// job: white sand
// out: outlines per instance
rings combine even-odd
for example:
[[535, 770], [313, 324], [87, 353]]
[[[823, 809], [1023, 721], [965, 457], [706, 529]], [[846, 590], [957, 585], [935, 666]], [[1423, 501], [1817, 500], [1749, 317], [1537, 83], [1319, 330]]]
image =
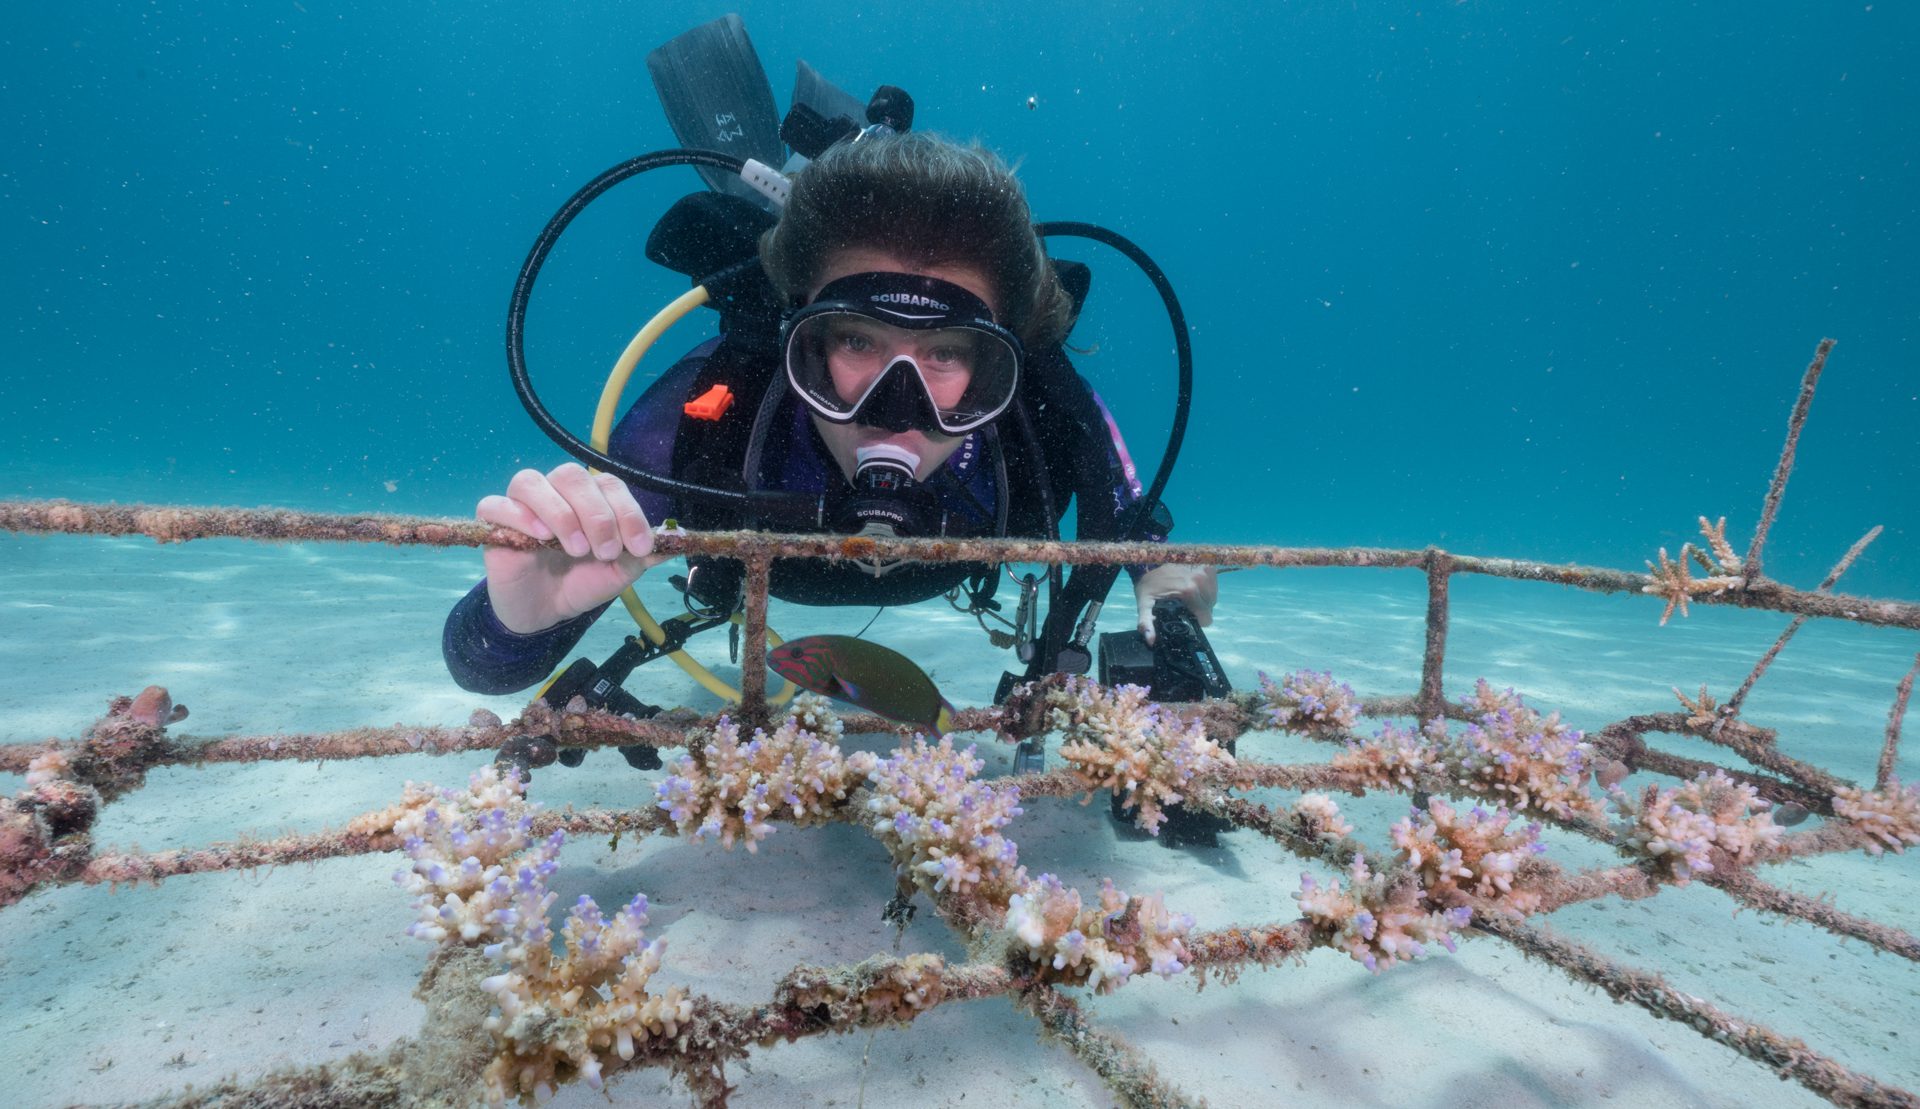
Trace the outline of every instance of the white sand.
[[[0, 1054], [9, 1106], [121, 1101], [383, 1046], [417, 1031], [421, 1008], [410, 993], [429, 948], [401, 934], [411, 915], [387, 855], [251, 874], [178, 877], [155, 889], [47, 889], [0, 913]], [[477, 558], [382, 549], [0, 537], [0, 743], [77, 736], [111, 695], [163, 683], [193, 712], [174, 732], [207, 736], [460, 721], [482, 704], [510, 717], [522, 699], [477, 697], [454, 688], [439, 659], [443, 613], [476, 575]], [[1138, 1044], [1176, 1084], [1216, 1105], [1790, 1105], [1817, 1099], [1686, 1028], [1620, 1005], [1486, 938], [1446, 955], [1376, 976], [1332, 951], [1196, 993], [1190, 981], [1146, 979], [1088, 1005], [1101, 1024]], [[759, 1001], [794, 963], [845, 963], [894, 947], [879, 910], [892, 890], [885, 851], [855, 828], [779, 828], [756, 856], [673, 839], [575, 840], [557, 881], [562, 905], [583, 891], [610, 907], [644, 890], [670, 949], [659, 980], [732, 1001]], [[1912, 964], [1796, 923], [1741, 912], [1724, 895], [1698, 884], [1644, 902], [1589, 905], [1555, 914], [1552, 927], [1890, 1083], [1920, 1089], [1920, 974]], [[1707, 607], [1661, 630], [1654, 600], [1590, 596], [1544, 586], [1456, 579], [1450, 692], [1482, 674], [1583, 726], [1675, 706], [1668, 686], [1729, 692], [1786, 619]], [[1109, 1090], [1066, 1050], [1037, 1040], [1032, 1019], [1001, 1000], [944, 1006], [907, 1029], [782, 1045], [731, 1071], [742, 1105], [856, 1105], [876, 1105], [1111, 1105]], [[1417, 573], [1310, 571], [1229, 576], [1214, 642], [1237, 686], [1252, 686], [1256, 669], [1329, 668], [1367, 695], [1408, 692], [1416, 680], [1425, 592]], [[418, 757], [156, 771], [145, 788], [106, 809], [97, 832], [103, 846], [155, 849], [328, 826], [393, 801], [407, 778], [456, 783], [484, 757]], [[1175, 850], [1117, 835], [1100, 805], [1041, 800], [1009, 829], [1026, 863], [1092, 892], [1103, 876], [1136, 893], [1158, 890], [1205, 928], [1291, 918], [1302, 864], [1251, 832], [1232, 833], [1218, 850]], [[1780, 729], [1785, 751], [1857, 780], [1870, 779], [1893, 686], [1914, 657], [1912, 634], [1815, 624], [1790, 647], [1750, 701], [1748, 718]], [[937, 604], [882, 614], [870, 636], [921, 659], [957, 704], [983, 703], [1010, 654], [992, 651], [970, 621]], [[1920, 873], [1911, 857], [1843, 856], [1775, 869], [1768, 877], [1895, 926], [1920, 925]], [[655, 779], [602, 752], [580, 769], [542, 771], [533, 795], [554, 806], [643, 804]], [[858, 630], [872, 612], [775, 607], [774, 625], [787, 634]], [[710, 708], [713, 700], [662, 663], [629, 684], [644, 699]], [[616, 1104], [686, 1103], [686, 1091], [644, 1071], [610, 1086]], [[1381, 845], [1401, 798], [1339, 798], [1364, 838]], [[1327, 749], [1263, 733], [1243, 741], [1242, 752], [1270, 759], [1325, 758]], [[922, 911], [899, 948], [960, 954], [946, 927]], [[1597, 846], [1555, 833], [1549, 856], [1573, 866], [1606, 862]], [[583, 646], [603, 658], [625, 630], [610, 616]], [[601, 1095], [570, 1088], [554, 1104], [604, 1105]], [[1007, 751], [988, 746], [989, 775], [1007, 769]], [[714, 635], [703, 655], [725, 662], [724, 640]], [[1911, 742], [1902, 776], [1920, 777]], [[644, 591], [667, 610], [663, 583]]]

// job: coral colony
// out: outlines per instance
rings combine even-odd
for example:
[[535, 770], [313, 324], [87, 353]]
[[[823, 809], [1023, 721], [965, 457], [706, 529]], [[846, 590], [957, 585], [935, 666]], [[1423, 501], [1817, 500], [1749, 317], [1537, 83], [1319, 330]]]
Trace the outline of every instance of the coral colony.
[[[1197, 984], [1335, 949], [1376, 974], [1491, 936], [1662, 1018], [1680, 1022], [1840, 1104], [1916, 1104], [1913, 1095], [1850, 1069], [1800, 1042], [1564, 940], [1530, 922], [1567, 905], [1700, 882], [1760, 911], [1788, 914], [1906, 959], [1920, 959], [1920, 938], [1764, 882], [1763, 865], [1838, 851], [1899, 852], [1920, 844], [1920, 791], [1894, 776], [1898, 739], [1920, 658], [1897, 688], [1875, 781], [1855, 784], [1781, 754], [1773, 733], [1740, 717], [1741, 701], [1807, 616], [1920, 629], [1920, 605], [1834, 595], [1831, 586], [1877, 532], [1870, 532], [1813, 592], [1765, 579], [1760, 558], [1827, 343], [1808, 374], [1752, 547], [1736, 556], [1719, 521], [1649, 575], [1414, 552], [976, 542], [934, 552], [901, 541], [903, 557], [1129, 563], [1153, 556], [1227, 565], [1374, 565], [1424, 570], [1430, 598], [1418, 695], [1364, 701], [1326, 672], [1262, 676], [1258, 692], [1197, 704], [1155, 705], [1143, 689], [1058, 676], [1017, 689], [1003, 707], [964, 710], [954, 727], [1017, 742], [1056, 733], [1061, 769], [988, 781], [975, 751], [864, 715], [842, 719], [809, 694], [777, 718], [764, 701], [766, 569], [776, 557], [845, 557], [830, 537], [674, 534], [662, 548], [743, 558], [750, 582], [743, 703], [707, 720], [677, 713], [645, 722], [535, 702], [510, 724], [478, 712], [466, 727], [371, 729], [333, 735], [175, 741], [165, 731], [184, 714], [158, 686], [116, 702], [78, 741], [0, 749], [0, 769], [26, 773], [26, 787], [0, 810], [0, 908], [49, 883], [155, 881], [180, 874], [379, 851], [406, 856], [395, 879], [413, 899], [411, 934], [435, 946], [419, 992], [429, 1011], [418, 1037], [388, 1049], [206, 1090], [260, 1103], [407, 1105], [542, 1100], [566, 1082], [600, 1086], [635, 1066], [667, 1067], [705, 1105], [727, 1102], [726, 1065], [788, 1040], [909, 1021], [945, 1003], [1009, 996], [1131, 1104], [1192, 1104], [1142, 1054], [1090, 1017], [1072, 991], [1106, 994], [1148, 979]], [[890, 920], [924, 900], [963, 938], [967, 959], [877, 955], [851, 967], [794, 967], [759, 1005], [726, 1004], [676, 985], [665, 941], [646, 938], [647, 898], [639, 891], [611, 915], [584, 896], [556, 920], [551, 883], [567, 833], [678, 835], [693, 849], [732, 850], [830, 821], [863, 827], [888, 850], [896, 882]], [[1477, 572], [1657, 596], [1686, 615], [1689, 602], [1768, 608], [1798, 617], [1724, 705], [1702, 690], [1675, 711], [1637, 715], [1585, 734], [1484, 680], [1455, 702], [1442, 697], [1450, 575]], [[153, 854], [104, 852], [91, 839], [99, 806], [139, 786], [155, 764], [533, 750], [639, 744], [683, 748], [645, 802], [629, 810], [541, 813], [516, 769], [480, 768], [461, 790], [408, 784], [398, 803], [331, 833]], [[1328, 870], [1306, 874], [1268, 922], [1203, 931], [1156, 892], [1081, 889], [1021, 865], [1016, 839], [1026, 804], [1105, 791], [1149, 834], [1179, 805], [1224, 818]], [[514, 536], [443, 522], [61, 504], [0, 504], [0, 528], [186, 538], [215, 534], [437, 543], [525, 543]], [[1409, 796], [1407, 815], [1384, 829], [1355, 829], [1331, 795], [1376, 791]], [[1547, 856], [1546, 826], [1611, 846], [1617, 865], [1576, 871]], [[1255, 758], [1261, 732], [1285, 731], [1331, 746], [1327, 760], [1287, 766]], [[1731, 751], [1751, 768], [1727, 768], [1648, 747], [1650, 733], [1699, 738]], [[842, 752], [843, 732], [903, 732], [891, 756]], [[1256, 803], [1252, 790], [1278, 791], [1292, 803]]]

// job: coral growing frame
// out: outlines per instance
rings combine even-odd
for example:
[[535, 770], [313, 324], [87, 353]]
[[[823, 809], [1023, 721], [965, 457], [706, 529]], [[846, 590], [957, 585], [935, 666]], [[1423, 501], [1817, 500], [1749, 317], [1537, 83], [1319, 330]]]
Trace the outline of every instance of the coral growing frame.
[[[1754, 540], [1743, 556], [1732, 551], [1723, 524], [1702, 523], [1703, 543], [1637, 573], [1420, 551], [922, 541], [887, 544], [887, 557], [1087, 563], [1174, 561], [1219, 565], [1396, 567], [1422, 570], [1429, 586], [1419, 689], [1343, 708], [1329, 680], [1297, 674], [1254, 696], [1157, 709], [1089, 684], [1050, 679], [996, 707], [964, 710], [955, 728], [1019, 740], [1063, 731], [1064, 768], [1017, 778], [1018, 797], [1077, 796], [1112, 784], [1150, 821], [1153, 799], [1184, 801], [1268, 838], [1275, 847], [1346, 870], [1351, 886], [1303, 888], [1300, 917], [1194, 932], [1154, 898], [1073, 889], [1011, 871], [966, 877], [983, 860], [928, 849], [925, 834], [887, 834], [872, 814], [933, 822], [917, 792], [988, 788], [950, 754], [892, 761], [896, 784], [865, 763], [804, 806], [762, 808], [765, 820], [844, 821], [875, 828], [897, 863], [896, 910], [923, 896], [967, 943], [967, 961], [879, 955], [851, 966], [793, 968], [758, 1006], [668, 992], [634, 1007], [639, 1036], [567, 1014], [513, 1042], [509, 1007], [541, 1003], [540, 989], [610, 1002], [644, 995], [648, 974], [672, 979], [672, 959], [641, 945], [644, 901], [611, 919], [577, 906], [566, 955], [510, 950], [509, 937], [426, 926], [436, 946], [421, 986], [430, 1016], [414, 1043], [182, 1097], [183, 1103], [460, 1104], [489, 1087], [482, 1070], [515, 1052], [550, 1060], [534, 1081], [492, 1081], [496, 1095], [534, 1094], [545, 1081], [602, 1080], [646, 1064], [672, 1069], [704, 1103], [726, 1100], [726, 1064], [778, 1042], [908, 1020], [953, 1001], [1009, 996], [1131, 1104], [1186, 1104], [1194, 1099], [1157, 1073], [1145, 1054], [1089, 1017], [1078, 989], [1112, 990], [1145, 971], [1226, 979], [1327, 946], [1383, 970], [1409, 949], [1379, 946], [1393, 920], [1411, 937], [1493, 936], [1656, 1016], [1683, 1024], [1840, 1104], [1915, 1104], [1915, 1098], [1774, 1031], [1552, 934], [1528, 919], [1595, 898], [1643, 897], [1698, 880], [1757, 910], [1796, 917], [1904, 960], [1920, 958], [1916, 937], [1762, 880], [1763, 865], [1839, 851], [1898, 851], [1920, 840], [1920, 795], [1893, 776], [1902, 718], [1920, 660], [1895, 690], [1875, 782], [1858, 786], [1781, 753], [1771, 732], [1741, 717], [1744, 700], [1784, 644], [1810, 616], [1920, 630], [1920, 604], [1869, 600], [1830, 592], [1875, 533], [1861, 539], [1814, 591], [1793, 590], [1762, 575], [1764, 549], [1829, 345], [1823, 343], [1806, 375]], [[776, 557], [872, 557], [868, 540], [739, 534], [663, 535], [662, 551], [737, 556], [749, 566], [742, 702], [723, 720], [674, 715], [643, 722], [534, 704], [509, 724], [479, 713], [469, 725], [177, 742], [165, 734], [176, 710], [161, 691], [123, 699], [78, 742], [0, 748], [0, 769], [30, 776], [0, 816], [0, 908], [47, 884], [157, 881], [170, 876], [406, 848], [434, 914], [446, 905], [430, 872], [470, 848], [432, 850], [402, 824], [437, 803], [460, 812], [461, 794], [420, 792], [341, 831], [151, 854], [97, 852], [90, 831], [98, 807], [139, 786], [151, 766], [496, 750], [515, 736], [547, 736], [563, 746], [689, 746], [683, 781], [720, 780], [729, 773], [707, 751], [796, 727], [768, 708], [764, 685], [767, 570]], [[1475, 573], [1608, 592], [1649, 592], [1683, 613], [1689, 603], [1744, 605], [1797, 617], [1727, 701], [1683, 695], [1679, 710], [1630, 716], [1581, 737], [1491, 690], [1449, 703], [1444, 692], [1452, 577]], [[0, 527], [19, 532], [367, 541], [445, 546], [528, 542], [478, 525], [391, 517], [320, 517], [278, 512], [96, 506], [54, 502], [0, 504]], [[473, 785], [485, 811], [511, 812], [521, 838], [475, 863], [511, 865], [547, 835], [699, 832], [658, 805], [537, 815], [503, 794], [497, 778]], [[1284, 765], [1213, 757], [1206, 749], [1256, 728], [1280, 728], [1345, 746], [1328, 761]], [[1507, 827], [1509, 812], [1616, 847], [1619, 864], [1573, 872], [1525, 856], [1526, 833]], [[1361, 844], [1324, 792], [1396, 791], [1421, 799], [1426, 817]], [[585, 935], [648, 963], [628, 986], [569, 967]], [[1730, 771], [1646, 744], [1659, 733], [1722, 746], [1752, 768]], [[1613, 797], [1613, 824], [1594, 785], [1627, 770], [1673, 777], [1676, 787]], [[831, 721], [813, 708], [806, 738], [901, 730], [870, 715]], [[1426, 722], [1423, 729], [1355, 735], [1356, 715]], [[1254, 788], [1309, 792], [1292, 806], [1256, 803], [1240, 795]], [[512, 973], [530, 959], [554, 961], [513, 1000]], [[1124, 973], [1070, 974], [1091, 949]], [[1826, 817], [1815, 831], [1792, 831], [1790, 814]], [[704, 813], [744, 809], [718, 792]], [[1475, 801], [1507, 808], [1462, 814]]]

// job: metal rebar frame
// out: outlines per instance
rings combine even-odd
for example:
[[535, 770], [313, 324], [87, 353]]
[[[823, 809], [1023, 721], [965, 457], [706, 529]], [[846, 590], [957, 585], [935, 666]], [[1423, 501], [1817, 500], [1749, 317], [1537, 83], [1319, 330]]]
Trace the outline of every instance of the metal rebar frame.
[[[656, 552], [736, 557], [747, 564], [742, 694], [734, 719], [765, 723], [766, 598], [772, 562], [788, 558], [1010, 561], [1074, 564], [1187, 563], [1223, 566], [1407, 568], [1425, 573], [1427, 604], [1419, 687], [1411, 696], [1367, 701], [1366, 716], [1461, 717], [1443, 696], [1451, 581], [1455, 574], [1481, 574], [1607, 592], [1673, 593], [1671, 576], [1468, 556], [1440, 550], [1036, 542], [1021, 540], [895, 540], [732, 532], [659, 535]], [[1797, 617], [1726, 705], [1630, 716], [1588, 733], [1595, 752], [1638, 770], [1689, 778], [1713, 765], [1649, 748], [1643, 737], [1661, 732], [1726, 747], [1754, 768], [1731, 773], [1770, 800], [1832, 816], [1835, 791], [1853, 784], [1778, 752], [1773, 733], [1739, 718], [1740, 704], [1793, 633], [1810, 617], [1920, 630], [1920, 603], [1834, 595], [1832, 587], [1879, 530], [1864, 536], [1814, 591], [1797, 590], [1760, 575], [1764, 542], [1779, 507], [1817, 379], [1833, 344], [1826, 340], [1808, 368], [1739, 586], [1682, 596], [1695, 603], [1759, 608]], [[18, 773], [50, 750], [90, 759], [106, 801], [137, 787], [149, 767], [178, 764], [494, 751], [515, 735], [546, 735], [567, 746], [679, 745], [714, 718], [637, 721], [594, 711], [557, 710], [536, 701], [510, 724], [482, 712], [463, 727], [366, 728], [337, 733], [231, 737], [193, 744], [168, 739], [163, 726], [116, 730], [111, 752], [102, 753], [100, 724], [79, 742], [0, 746], [0, 771]], [[149, 536], [167, 542], [216, 537], [444, 546], [535, 545], [519, 533], [463, 522], [373, 515], [335, 516], [280, 511], [0, 502], [0, 529], [17, 532]], [[1653, 973], [1623, 966], [1530, 924], [1477, 913], [1475, 929], [1664, 1019], [1678, 1021], [1842, 1105], [1920, 1105], [1913, 1093], [1878, 1082], [1788, 1037], [1675, 990]], [[903, 961], [878, 956], [850, 968], [795, 967], [761, 1006], [739, 1006], [697, 998], [691, 1048], [647, 1046], [628, 1066], [671, 1066], [703, 1102], [724, 1102], [723, 1064], [759, 1045], [875, 1024], [867, 999]], [[96, 853], [85, 834], [22, 866], [0, 855], [0, 909], [52, 883], [151, 883], [174, 876], [397, 849], [373, 813], [344, 830], [157, 853]], [[1129, 1105], [1183, 1105], [1195, 1100], [1160, 1077], [1141, 1051], [1094, 1023], [1069, 995], [996, 962], [940, 967], [932, 1004], [1008, 995], [1035, 1017], [1044, 1035], [1070, 1047]], [[1360, 792], [1378, 787], [1327, 764], [1272, 765], [1247, 758], [1212, 777], [1190, 802], [1303, 856], [1343, 865], [1354, 847], [1303, 834], [1282, 812], [1231, 794], [1255, 788]], [[1729, 863], [1698, 877], [1749, 908], [1797, 918], [1900, 958], [1920, 961], [1920, 937], [1764, 882], [1750, 866]], [[1315, 944], [1306, 921], [1282, 920], [1191, 935], [1186, 943], [1197, 975], [1227, 978], [1304, 953]], [[196, 1093], [202, 1100], [228, 1091], [270, 1100], [279, 1089], [351, 1084], [363, 1104], [408, 1105], [417, 1095], [387, 1072], [383, 1052]], [[1597, 898], [1653, 896], [1667, 879], [1642, 859], [1583, 872], [1547, 871], [1540, 914]], [[672, 829], [657, 808], [544, 814], [538, 831], [643, 834]], [[1018, 696], [1004, 706], [965, 709], [954, 726], [1018, 741], [1046, 732], [1045, 715]], [[1789, 833], [1757, 865], [1871, 846], [1865, 831], [1832, 819], [1813, 831]], [[1209, 736], [1228, 739], [1262, 724], [1255, 697], [1243, 696], [1169, 708], [1205, 720]], [[1906, 706], [1920, 665], [1918, 658], [1894, 692], [1874, 788], [1889, 787]], [[1071, 771], [1021, 775], [1022, 797], [1075, 796], [1088, 788]], [[941, 916], [974, 939], [982, 925], [981, 907], [935, 897]], [[869, 714], [843, 717], [847, 732], [908, 732], [908, 728]], [[444, 966], [478, 954], [443, 948], [422, 982], [446, 978]], [[1590, 818], [1555, 822], [1610, 844], [1609, 830]], [[1311, 733], [1334, 743], [1359, 739], [1342, 728]], [[863, 811], [864, 788], [840, 810], [846, 820]], [[1421, 790], [1457, 792], [1458, 782], [1416, 782]]]

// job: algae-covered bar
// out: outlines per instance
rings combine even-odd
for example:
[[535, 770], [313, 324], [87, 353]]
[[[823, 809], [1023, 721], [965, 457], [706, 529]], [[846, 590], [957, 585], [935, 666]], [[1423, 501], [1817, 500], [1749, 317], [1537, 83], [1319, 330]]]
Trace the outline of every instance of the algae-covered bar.
[[[546, 1099], [572, 1083], [613, 1090], [639, 1070], [658, 1067], [702, 1104], [724, 1104], [744, 1067], [789, 1043], [919, 1023], [945, 1007], [1004, 998], [1052, 1048], [1073, 1053], [1123, 1104], [1190, 1104], [1202, 1097], [1157, 1066], [1153, 1048], [1103, 1024], [1095, 998], [1185, 983], [1224, 1003], [1255, 974], [1285, 977], [1305, 962], [1347, 956], [1355, 974], [1421, 975], [1463, 943], [1502, 945], [1747, 1058], [1839, 1105], [1912, 1105], [1917, 1099], [1799, 1037], [1789, 1008], [1762, 1019], [1692, 995], [1622, 954], [1599, 951], [1551, 931], [1552, 917], [1581, 905], [1660, 904], [1702, 884], [1747, 910], [1803, 923], [1903, 961], [1920, 959], [1920, 940], [1900, 922], [1867, 919], [1768, 879], [1775, 867], [1853, 852], [1900, 855], [1920, 842], [1920, 790], [1893, 773], [1919, 658], [1891, 689], [1875, 779], [1858, 783], [1784, 753], [1777, 732], [1743, 713], [1745, 699], [1808, 618], [1916, 629], [1919, 606], [1832, 593], [1874, 529], [1810, 592], [1764, 578], [1761, 561], [1828, 343], [1810, 367], [1752, 544], [1736, 555], [1724, 519], [1700, 522], [1702, 539], [1636, 573], [1415, 551], [1162, 548], [1157, 556], [1238, 566], [1420, 569], [1428, 581], [1417, 690], [1363, 699], [1330, 672], [1303, 670], [1261, 680], [1259, 692], [1157, 705], [1144, 689], [1058, 675], [1017, 688], [1002, 704], [959, 709], [950, 727], [992, 743], [1045, 747], [1062, 765], [984, 777], [975, 749], [877, 715], [842, 715], [813, 693], [776, 706], [759, 680], [723, 712], [633, 719], [586, 705], [535, 701], [511, 721], [478, 709], [466, 725], [180, 740], [168, 733], [190, 716], [160, 685], [119, 699], [77, 739], [0, 747], [0, 769], [26, 777], [0, 814], [0, 905], [10, 917], [30, 911], [38, 891], [70, 884], [115, 884], [134, 903], [161, 880], [374, 853], [395, 854], [422, 948], [418, 1033], [313, 1066], [228, 1078], [163, 1097], [167, 1104], [435, 1105]], [[674, 953], [652, 938], [645, 879], [616, 910], [584, 894], [560, 918], [553, 883], [569, 836], [670, 837], [674, 853], [732, 852], [835, 827], [858, 829], [883, 847], [893, 894], [861, 909], [905, 929], [923, 906], [952, 932], [955, 954], [880, 951], [845, 965], [794, 964], [747, 1003], [707, 996], [676, 982]], [[1583, 733], [1512, 691], [1447, 676], [1452, 576], [1476, 573], [1655, 598], [1697, 621], [1724, 604], [1796, 615], [1725, 701], [1706, 688]], [[413, 784], [341, 827], [149, 853], [95, 842], [100, 809], [140, 789], [155, 768], [289, 760], [345, 760], [424, 753], [452, 761], [446, 787]], [[1159, 889], [1074, 886], [1021, 850], [1024, 815], [1057, 799], [1098, 796], [1150, 838], [1177, 806], [1257, 836], [1239, 850], [1319, 864], [1263, 916], [1204, 926]], [[469, 523], [275, 512], [19, 502], [0, 505], [0, 525], [17, 532], [421, 544], [523, 542]], [[646, 799], [626, 807], [548, 810], [528, 797], [528, 770], [552, 766], [559, 749], [657, 747], [670, 759]], [[766, 565], [779, 558], [873, 557], [872, 543], [783, 535], [680, 533], [662, 544]], [[1128, 562], [1142, 557], [1133, 546], [893, 541], [886, 557]], [[1338, 798], [1394, 794], [1412, 801], [1400, 821], [1358, 825]], [[764, 595], [744, 628], [746, 669], [764, 673], [767, 634]], [[1283, 735], [1312, 741], [1306, 760], [1262, 757]], [[1580, 862], [1555, 858], [1559, 832], [1598, 846]], [[855, 734], [891, 735], [892, 749], [847, 750]]]

